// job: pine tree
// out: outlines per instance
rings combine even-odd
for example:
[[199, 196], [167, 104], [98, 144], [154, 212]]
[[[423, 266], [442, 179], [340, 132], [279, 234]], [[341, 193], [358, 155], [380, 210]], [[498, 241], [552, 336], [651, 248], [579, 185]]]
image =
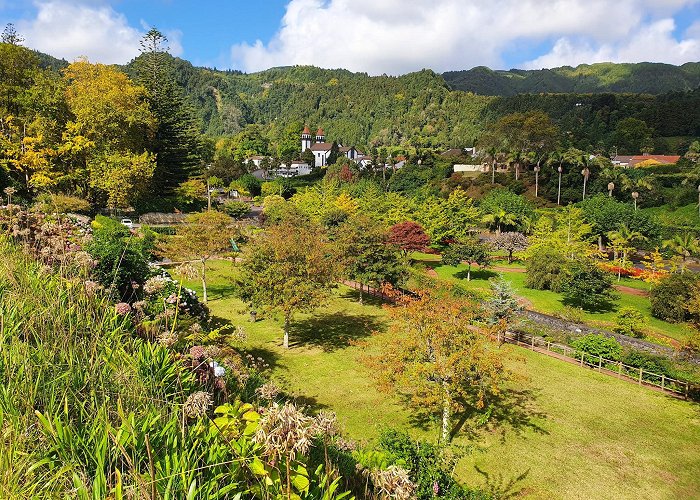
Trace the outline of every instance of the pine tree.
[[150, 107], [157, 121], [157, 128], [151, 151], [156, 154], [156, 167], [151, 188], [151, 192], [161, 194], [170, 192], [199, 168], [202, 163], [202, 143], [195, 119], [194, 109], [186, 102], [183, 91], [177, 86], [174, 78], [173, 59], [168, 50], [166, 36], [153, 27], [143, 38], [140, 43], [141, 56], [135, 62], [139, 83], [147, 89]]

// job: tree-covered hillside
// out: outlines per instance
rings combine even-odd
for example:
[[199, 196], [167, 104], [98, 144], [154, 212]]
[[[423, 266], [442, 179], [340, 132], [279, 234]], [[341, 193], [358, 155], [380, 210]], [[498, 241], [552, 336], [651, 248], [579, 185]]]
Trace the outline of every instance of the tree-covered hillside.
[[[249, 124], [270, 125], [272, 141], [280, 140], [288, 123], [299, 122], [322, 127], [326, 130], [328, 139], [363, 147], [407, 143], [422, 147], [472, 144], [481, 130], [480, 121], [481, 112], [491, 98], [451, 91], [440, 76], [428, 70], [397, 77], [381, 76], [375, 77], [343, 70], [328, 70], [312, 67], [294, 67], [276, 68], [253, 74], [197, 68], [184, 60], [175, 59], [176, 77], [198, 110], [204, 132], [212, 136], [233, 135]], [[131, 73], [132, 64], [126, 69]]]
[[485, 67], [477, 67], [467, 70], [446, 72], [442, 76], [451, 88], [483, 95], [498, 96], [511, 96], [523, 93], [633, 93], [660, 94], [695, 90], [700, 84], [700, 63], [687, 63], [681, 66], [657, 63], [599, 63], [595, 64], [584, 64], [574, 67], [566, 66], [552, 69], [495, 71]]

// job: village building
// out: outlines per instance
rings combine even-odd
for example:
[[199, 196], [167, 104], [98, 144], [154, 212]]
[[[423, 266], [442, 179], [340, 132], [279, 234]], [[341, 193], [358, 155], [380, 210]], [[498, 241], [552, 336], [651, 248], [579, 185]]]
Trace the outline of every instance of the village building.
[[681, 156], [671, 155], [658, 155], [646, 153], [642, 155], [621, 155], [615, 156], [612, 160], [613, 165], [619, 166], [625, 168], [631, 168], [648, 166], [676, 164], [680, 160]]
[[[325, 167], [328, 163], [328, 158], [331, 153], [333, 143], [326, 142], [325, 134], [322, 128], [318, 129], [315, 136], [315, 141], [312, 142], [312, 137], [310, 129], [307, 125], [302, 132], [301, 137], [301, 153], [310, 150], [314, 155], [314, 167]], [[338, 144], [338, 153], [345, 156], [349, 159], [355, 161], [360, 157], [364, 157], [363, 153], [357, 150], [354, 146], [348, 147]]]

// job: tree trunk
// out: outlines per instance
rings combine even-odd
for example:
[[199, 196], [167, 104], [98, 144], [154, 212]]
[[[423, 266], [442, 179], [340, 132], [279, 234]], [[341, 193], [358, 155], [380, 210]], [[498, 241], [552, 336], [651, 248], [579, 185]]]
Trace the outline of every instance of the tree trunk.
[[513, 251], [511, 250], [510, 252], [509, 250], [508, 261], [509, 264], [512, 263], [513, 257]]
[[203, 303], [207, 305], [207, 298], [206, 273], [206, 261], [205, 259], [201, 259], [202, 265], [202, 273], [201, 273], [203, 292]]
[[471, 265], [469, 262], [468, 266], [467, 281], [470, 281], [471, 277], [470, 273], [471, 271]]
[[363, 304], [363, 285], [364, 284], [360, 283], [359, 290], [359, 303], [362, 304]]
[[284, 332], [283, 347], [286, 349], [290, 348], [289, 347], [289, 328], [290, 320], [289, 315], [285, 315], [284, 324], [284, 328], [283, 326]]
[[442, 424], [441, 435], [442, 443], [445, 444], [449, 441], [449, 437], [450, 409], [450, 395], [449, 388], [447, 382], [443, 380], [442, 384], [444, 393], [443, 398]]
[[598, 235], [598, 243], [599, 251], [602, 252], [604, 251], [602, 236], [603, 235]]

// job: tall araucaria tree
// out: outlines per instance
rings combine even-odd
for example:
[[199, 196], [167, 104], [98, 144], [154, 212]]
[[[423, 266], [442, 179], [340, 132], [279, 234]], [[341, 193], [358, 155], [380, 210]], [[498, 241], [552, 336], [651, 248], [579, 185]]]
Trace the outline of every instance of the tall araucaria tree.
[[142, 39], [140, 43], [141, 54], [134, 62], [138, 81], [147, 91], [148, 102], [156, 120], [156, 128], [155, 137], [149, 150], [156, 155], [156, 167], [151, 187], [151, 191], [160, 195], [171, 191], [190, 176], [204, 162], [202, 142], [197, 126], [193, 109], [187, 102], [182, 91], [175, 81], [173, 70], [173, 57], [168, 53], [167, 38], [159, 31], [153, 27]]
[[405, 396], [411, 406], [441, 417], [441, 441], [448, 442], [454, 414], [460, 412], [480, 413], [488, 404], [490, 397], [498, 394], [510, 374], [503, 364], [503, 354], [492, 338], [491, 332], [473, 325], [479, 306], [461, 298], [457, 299], [446, 294], [420, 292], [417, 298], [404, 298], [397, 307], [389, 309], [392, 322], [390, 340], [383, 344], [379, 355], [369, 358], [368, 362], [376, 371], [382, 389], [397, 391]]
[[310, 312], [324, 303], [329, 296], [338, 276], [338, 266], [332, 247], [319, 227], [299, 220], [284, 220], [279, 224], [273, 225], [260, 234], [244, 249], [240, 275], [236, 281], [237, 290], [240, 297], [254, 307], [260, 307], [270, 312], [282, 314], [284, 322], [284, 347], [289, 348], [289, 328], [296, 312]]

